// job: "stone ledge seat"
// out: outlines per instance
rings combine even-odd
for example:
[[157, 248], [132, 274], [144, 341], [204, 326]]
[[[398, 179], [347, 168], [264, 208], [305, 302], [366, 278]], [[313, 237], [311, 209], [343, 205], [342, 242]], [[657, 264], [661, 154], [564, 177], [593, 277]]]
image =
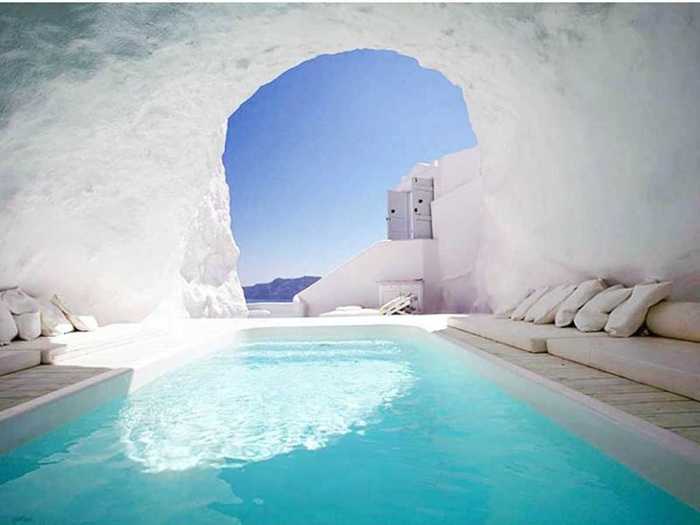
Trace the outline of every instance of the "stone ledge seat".
[[450, 317], [447, 322], [448, 326], [482, 337], [509, 345], [533, 353], [543, 353], [548, 351], [548, 341], [561, 338], [589, 340], [593, 338], [606, 337], [606, 333], [600, 332], [583, 333], [572, 327], [559, 328], [551, 324], [547, 325], [536, 325], [532, 323], [521, 321], [515, 321], [505, 318], [499, 318], [489, 314], [469, 314], [469, 315]]
[[660, 337], [640, 337], [620, 338], [608, 336], [605, 332], [584, 333], [572, 328], [559, 328], [553, 325], [535, 325], [526, 322], [500, 318], [485, 313], [453, 317], [448, 320], [448, 326], [482, 337], [535, 353], [547, 352], [553, 355], [700, 401], [700, 343]]
[[150, 332], [137, 323], [116, 323], [101, 327], [94, 331], [88, 332], [75, 331], [60, 336], [50, 337], [43, 336], [31, 341], [14, 341], [7, 345], [0, 348], [0, 354], [7, 351], [36, 353], [40, 354], [41, 364], [58, 364], [85, 355], [108, 350], [132, 344], [136, 342], [146, 343], [150, 340], [158, 337], [158, 331]]
[[21, 353], [28, 355], [35, 354], [39, 356], [41, 362], [35, 364], [51, 364], [55, 363], [58, 357], [69, 351], [68, 345], [64, 344], [59, 344], [51, 341], [50, 338], [42, 337], [31, 341], [13, 341], [8, 345], [0, 349], [0, 355], [6, 352]]
[[550, 354], [567, 359], [694, 399], [700, 400], [700, 343], [657, 337], [636, 337], [626, 338], [605, 337], [586, 340], [559, 338], [549, 340], [547, 346]]
[[4, 347], [0, 349], [0, 376], [35, 366], [39, 365], [41, 361], [41, 355], [39, 351], [17, 351], [5, 350]]

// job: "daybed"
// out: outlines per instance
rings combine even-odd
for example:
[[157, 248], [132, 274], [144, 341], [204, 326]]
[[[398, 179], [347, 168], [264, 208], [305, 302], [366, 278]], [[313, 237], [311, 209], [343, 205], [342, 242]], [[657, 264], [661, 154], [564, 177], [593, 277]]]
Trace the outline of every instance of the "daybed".
[[532, 352], [548, 352], [554, 355], [695, 399], [700, 400], [700, 343], [660, 337], [634, 337], [624, 338], [612, 337], [603, 332], [580, 332], [574, 328], [559, 328], [552, 325], [535, 325], [525, 322], [499, 318], [492, 315], [473, 314], [453, 317], [448, 320], [448, 326], [479, 336]]
[[625, 338], [605, 337], [585, 340], [562, 338], [548, 340], [548, 353], [650, 385], [695, 399], [700, 401], [700, 343], [651, 336]]
[[2, 349], [4, 350], [0, 350], [0, 376], [35, 366], [40, 364], [41, 360], [41, 353], [38, 351], [10, 351]]
[[551, 324], [541, 325], [535, 325], [531, 323], [522, 321], [514, 321], [507, 318], [499, 318], [489, 314], [470, 314], [470, 315], [450, 317], [447, 322], [448, 326], [455, 328], [489, 339], [500, 342], [534, 353], [548, 352], [547, 341], [556, 338], [578, 338], [589, 339], [593, 337], [606, 337], [605, 332], [595, 332], [583, 333], [572, 327], [558, 328]]

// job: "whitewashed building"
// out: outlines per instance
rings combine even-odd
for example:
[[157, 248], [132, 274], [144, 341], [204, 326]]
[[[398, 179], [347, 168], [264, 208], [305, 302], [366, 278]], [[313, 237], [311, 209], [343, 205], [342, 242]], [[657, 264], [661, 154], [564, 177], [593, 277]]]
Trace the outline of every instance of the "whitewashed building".
[[475, 292], [475, 263], [479, 245], [482, 190], [478, 147], [452, 153], [430, 163], [419, 163], [393, 188], [387, 192], [387, 240], [375, 243], [296, 296], [295, 301], [304, 315], [315, 316], [344, 305], [358, 305], [371, 308], [379, 306], [399, 293], [412, 293], [419, 298], [419, 308], [422, 313], [449, 312], [461, 312], [480, 308], [480, 301]]

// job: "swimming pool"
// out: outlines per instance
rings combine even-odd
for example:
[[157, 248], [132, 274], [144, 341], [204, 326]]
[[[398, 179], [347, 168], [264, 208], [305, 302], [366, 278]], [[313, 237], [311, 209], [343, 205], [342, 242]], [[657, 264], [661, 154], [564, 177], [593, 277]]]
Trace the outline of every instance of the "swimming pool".
[[352, 329], [252, 330], [236, 344], [169, 373], [126, 398], [115, 401], [0, 457], [0, 523], [188, 523], [300, 524], [605, 523], [700, 523], [699, 513], [598, 450], [502, 387], [482, 360], [460, 348], [414, 330], [381, 328]]

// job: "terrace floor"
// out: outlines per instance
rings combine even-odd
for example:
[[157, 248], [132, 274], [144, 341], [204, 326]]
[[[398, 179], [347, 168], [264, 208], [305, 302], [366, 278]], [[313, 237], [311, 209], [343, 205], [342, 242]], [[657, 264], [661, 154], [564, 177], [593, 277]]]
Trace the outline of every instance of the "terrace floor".
[[0, 411], [28, 402], [61, 389], [110, 371], [112, 369], [100, 367], [40, 365], [31, 368], [0, 376]]
[[454, 329], [447, 329], [450, 336], [477, 348], [495, 357], [554, 381], [567, 387], [662, 428], [669, 430], [689, 440], [700, 444], [700, 402], [682, 396], [545, 353], [531, 353], [497, 342]]

